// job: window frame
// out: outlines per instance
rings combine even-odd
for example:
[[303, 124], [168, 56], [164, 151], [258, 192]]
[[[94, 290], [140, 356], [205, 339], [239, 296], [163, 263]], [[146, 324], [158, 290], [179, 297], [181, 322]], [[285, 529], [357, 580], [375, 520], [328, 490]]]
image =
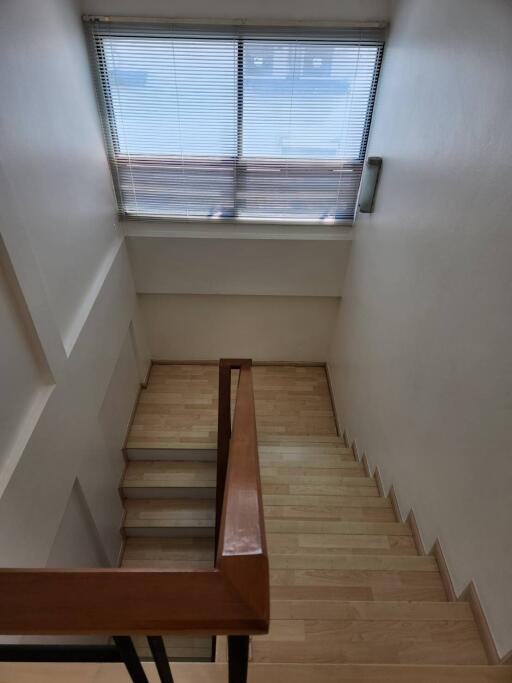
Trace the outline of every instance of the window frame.
[[[110, 37], [107, 32], [99, 39], [92, 39], [95, 66], [94, 75], [103, 110], [101, 117], [104, 128], [109, 161], [112, 173], [114, 189], [118, 205], [119, 215], [122, 219], [140, 221], [179, 222], [254, 223], [305, 225], [340, 227], [352, 225], [357, 211], [357, 196], [351, 215], [327, 221], [321, 218], [300, 217], [292, 215], [287, 217], [251, 216], [240, 215], [240, 204], [238, 197], [241, 191], [240, 174], [248, 165], [258, 162], [284, 164], [291, 162], [296, 165], [325, 167], [331, 165], [330, 171], [335, 172], [346, 166], [348, 171], [361, 170], [357, 183], [357, 195], [360, 187], [362, 168], [365, 160], [377, 86], [382, 64], [385, 42], [383, 37], [375, 41], [377, 52], [367, 104], [358, 157], [349, 161], [287, 157], [243, 157], [244, 84], [244, 45], [252, 36], [234, 32], [231, 38], [236, 44], [236, 153], [234, 157], [191, 156], [185, 158], [190, 161], [195, 160], [209, 161], [213, 163], [232, 162], [234, 171], [234, 177], [232, 199], [233, 210], [232, 215], [224, 214], [217, 216], [200, 215], [194, 216], [147, 214], [138, 214], [125, 210], [119, 171], [119, 166], [123, 164], [123, 157], [128, 156], [121, 154], [115, 113], [112, 97], [112, 86], [109, 80], [108, 70], [101, 70], [97, 65], [106, 63], [104, 47], [104, 39]], [[183, 157], [178, 155], [162, 155], [167, 164], [183, 164]], [[138, 162], [144, 163], [144, 155], [137, 155]], [[84, 16], [84, 21], [89, 22], [90, 18]], [[135, 156], [129, 155], [132, 164]]]

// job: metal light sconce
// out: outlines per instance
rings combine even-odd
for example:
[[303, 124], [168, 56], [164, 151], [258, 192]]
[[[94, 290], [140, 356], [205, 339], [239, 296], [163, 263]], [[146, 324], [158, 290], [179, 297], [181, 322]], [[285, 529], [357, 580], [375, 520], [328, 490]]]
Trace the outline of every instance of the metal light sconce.
[[382, 157], [369, 157], [364, 168], [361, 183], [361, 188], [359, 198], [359, 211], [362, 213], [372, 213], [374, 208], [375, 195], [378, 182], [382, 165]]

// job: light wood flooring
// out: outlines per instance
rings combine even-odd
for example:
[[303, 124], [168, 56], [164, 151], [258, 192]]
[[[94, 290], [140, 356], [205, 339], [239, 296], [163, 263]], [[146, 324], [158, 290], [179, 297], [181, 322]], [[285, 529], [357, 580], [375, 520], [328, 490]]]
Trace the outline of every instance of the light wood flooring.
[[[509, 667], [488, 667], [486, 654], [468, 602], [449, 602], [435, 558], [418, 554], [409, 526], [396, 519], [389, 499], [381, 497], [376, 484], [337, 435], [324, 368], [317, 367], [256, 366], [254, 372], [259, 448], [271, 573], [271, 633], [251, 640], [250, 683], [294, 683], [343, 681], [437, 683], [448, 681], [512, 681]], [[125, 504], [123, 567], [210, 567], [213, 562], [215, 463], [204, 458], [187, 459], [183, 454], [189, 447], [199, 454], [215, 445], [217, 370], [211, 366], [154, 365], [147, 390], [142, 392], [129, 439], [129, 459], [121, 489]], [[171, 660], [207, 660], [210, 655], [210, 639], [167, 638]], [[221, 664], [176, 664], [176, 683], [225, 681], [225, 669]], [[218, 663], [225, 657], [225, 642], [218, 638]], [[104, 669], [98, 669], [93, 680], [103, 681]], [[141, 654], [148, 654], [140, 642]]]
[[[211, 365], [156, 365], [152, 366], [147, 388], [142, 392], [129, 437], [128, 448], [212, 448], [216, 446], [218, 380], [218, 367]], [[259, 437], [270, 435], [337, 435], [324, 367], [264, 366], [254, 366], [253, 378]], [[233, 386], [236, 382], [236, 373], [233, 373]]]
[[[505, 666], [470, 665], [435, 665], [329, 664], [259, 664], [250, 663], [248, 683], [512, 683], [511, 667]], [[131, 683], [122, 664], [0, 664], [0, 683]], [[172, 663], [174, 683], [227, 683], [227, 668], [225, 664]], [[153, 663], [145, 663], [144, 667], [150, 683], [161, 683]]]

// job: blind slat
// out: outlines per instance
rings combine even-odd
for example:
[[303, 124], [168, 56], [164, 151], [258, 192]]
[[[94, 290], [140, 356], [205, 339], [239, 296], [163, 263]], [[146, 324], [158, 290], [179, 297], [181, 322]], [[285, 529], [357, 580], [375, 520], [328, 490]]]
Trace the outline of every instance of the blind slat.
[[247, 218], [336, 222], [353, 219], [383, 48], [383, 34], [377, 29], [318, 29], [234, 26], [229, 27], [92, 21], [87, 23], [110, 162], [122, 214], [147, 217]]

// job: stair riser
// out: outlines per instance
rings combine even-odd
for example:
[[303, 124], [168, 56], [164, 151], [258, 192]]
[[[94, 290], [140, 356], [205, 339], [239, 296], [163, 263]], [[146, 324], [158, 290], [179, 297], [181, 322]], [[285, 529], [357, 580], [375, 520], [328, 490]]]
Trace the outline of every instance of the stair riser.
[[189, 488], [167, 487], [122, 487], [122, 494], [124, 498], [131, 499], [171, 499], [184, 498], [207, 499], [215, 499], [216, 489], [208, 487]]
[[214, 537], [214, 527], [124, 527], [123, 531], [126, 537], [154, 537], [163, 538], [186, 537]]
[[128, 460], [133, 461], [176, 461], [215, 462], [217, 455], [216, 449], [165, 449], [167, 448], [157, 449], [127, 448], [125, 451]]

